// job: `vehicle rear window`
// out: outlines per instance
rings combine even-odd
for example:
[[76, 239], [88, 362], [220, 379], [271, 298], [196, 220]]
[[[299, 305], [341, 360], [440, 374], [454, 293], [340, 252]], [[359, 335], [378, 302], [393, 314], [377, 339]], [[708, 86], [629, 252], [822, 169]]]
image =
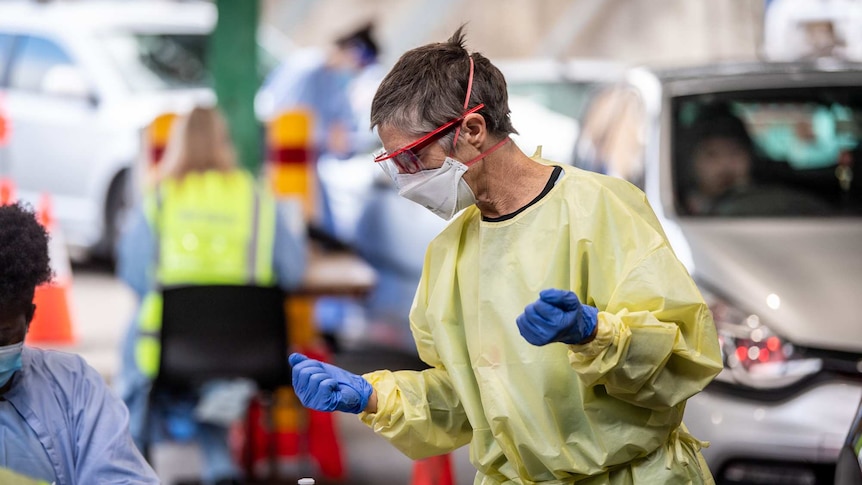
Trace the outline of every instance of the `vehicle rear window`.
[[862, 166], [862, 87], [824, 87], [801, 90], [766, 90], [679, 98], [673, 102], [673, 177], [677, 206], [680, 213], [695, 216], [748, 217], [807, 217], [848, 215], [855, 216], [862, 214], [862, 184], [859, 179]]

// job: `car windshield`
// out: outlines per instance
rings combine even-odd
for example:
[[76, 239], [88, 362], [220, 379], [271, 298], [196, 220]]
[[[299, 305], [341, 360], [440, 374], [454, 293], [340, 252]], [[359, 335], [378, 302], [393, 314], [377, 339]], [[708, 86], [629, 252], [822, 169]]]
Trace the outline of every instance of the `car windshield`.
[[693, 216], [746, 217], [802, 217], [862, 215], [862, 186], [858, 173], [862, 164], [862, 87], [825, 87], [800, 90], [769, 90], [684, 97], [673, 101], [673, 177], [677, 207], [680, 213]]
[[111, 32], [102, 36], [102, 42], [129, 87], [134, 91], [151, 91], [168, 89], [205, 87], [210, 85], [210, 78], [205, 64], [208, 34], [179, 34]]

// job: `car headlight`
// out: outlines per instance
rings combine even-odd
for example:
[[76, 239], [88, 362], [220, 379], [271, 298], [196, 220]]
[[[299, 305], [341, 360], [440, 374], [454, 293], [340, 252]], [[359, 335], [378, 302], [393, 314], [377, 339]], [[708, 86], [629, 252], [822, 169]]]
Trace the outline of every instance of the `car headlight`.
[[789, 386], [819, 372], [822, 367], [822, 359], [805, 357], [794, 344], [777, 334], [764, 323], [757, 314], [746, 312], [714, 294], [701, 288], [705, 300], [712, 312], [718, 333], [724, 368], [716, 379], [723, 382], [758, 389], [775, 389]]

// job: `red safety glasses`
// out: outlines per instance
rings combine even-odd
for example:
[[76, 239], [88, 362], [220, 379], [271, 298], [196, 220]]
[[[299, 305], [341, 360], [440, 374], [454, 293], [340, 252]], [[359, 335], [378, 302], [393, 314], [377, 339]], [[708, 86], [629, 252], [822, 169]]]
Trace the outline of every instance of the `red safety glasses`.
[[451, 129], [456, 128], [456, 133], [453, 142], [453, 151], [460, 133], [460, 124], [467, 115], [477, 112], [484, 107], [483, 102], [468, 110], [469, 102], [472, 88], [474, 69], [474, 60], [470, 57], [470, 68], [466, 95], [463, 109], [465, 110], [461, 116], [448, 122], [419, 139], [395, 151], [391, 154], [382, 149], [375, 154], [374, 161], [381, 164], [381, 166], [393, 180], [397, 174], [414, 174], [426, 169], [426, 168], [417, 155], [419, 151], [445, 135]]
[[424, 148], [447, 134], [447, 132], [456, 127], [468, 115], [476, 112], [483, 108], [485, 104], [480, 104], [467, 111], [461, 116], [448, 122], [417, 140], [395, 151], [390, 154], [383, 149], [376, 153], [374, 161], [378, 163], [383, 163], [384, 170], [391, 175], [398, 174], [412, 174], [426, 169], [419, 158], [416, 154]]

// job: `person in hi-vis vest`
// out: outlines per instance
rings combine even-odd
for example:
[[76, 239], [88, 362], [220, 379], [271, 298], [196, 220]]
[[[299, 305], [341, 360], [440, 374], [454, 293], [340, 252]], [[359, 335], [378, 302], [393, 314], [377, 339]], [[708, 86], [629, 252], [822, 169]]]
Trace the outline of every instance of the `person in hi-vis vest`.
[[[132, 435], [140, 448], [160, 440], [159, 434], [166, 429], [172, 439], [196, 439], [204, 456], [203, 480], [207, 483], [233, 483], [240, 478], [238, 469], [232, 461], [226, 441], [226, 426], [232, 418], [238, 418], [251, 391], [247, 383], [219, 381], [204, 387], [199, 394], [181, 402], [161, 402], [148, 411], [148, 396], [152, 380], [158, 372], [161, 305], [159, 286], [182, 284], [231, 284], [278, 285], [289, 291], [301, 283], [307, 260], [307, 248], [300, 220], [295, 220], [252, 175], [238, 167], [235, 153], [224, 118], [216, 108], [196, 108], [175, 123], [160, 168], [157, 183], [144, 197], [142, 206], [131, 215], [119, 244], [117, 270], [119, 277], [133, 289], [142, 302], [123, 344], [121, 370], [116, 383], [116, 390], [130, 409]], [[206, 403], [213, 399], [223, 404], [234, 402], [235, 406], [221, 405], [216, 415], [201, 419]]]

